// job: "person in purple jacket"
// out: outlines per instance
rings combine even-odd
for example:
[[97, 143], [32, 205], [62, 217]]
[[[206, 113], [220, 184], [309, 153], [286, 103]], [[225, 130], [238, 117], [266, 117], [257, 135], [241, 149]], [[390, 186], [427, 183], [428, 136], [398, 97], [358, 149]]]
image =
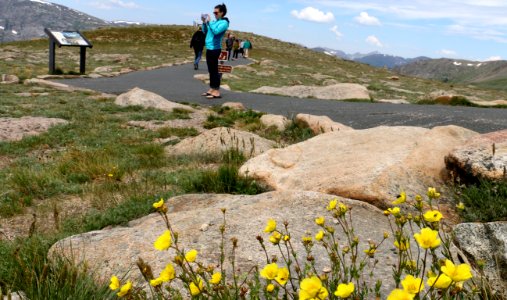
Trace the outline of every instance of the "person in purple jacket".
[[201, 96], [205, 96], [209, 99], [221, 98], [220, 87], [221, 78], [218, 69], [218, 59], [221, 53], [222, 39], [229, 27], [229, 20], [225, 16], [227, 12], [227, 8], [225, 4], [221, 4], [214, 7], [214, 13], [216, 20], [211, 21], [209, 16], [202, 16], [203, 26], [203, 31], [206, 36], [205, 43], [206, 49], [207, 47], [206, 56], [208, 70], [210, 77], [210, 89]]

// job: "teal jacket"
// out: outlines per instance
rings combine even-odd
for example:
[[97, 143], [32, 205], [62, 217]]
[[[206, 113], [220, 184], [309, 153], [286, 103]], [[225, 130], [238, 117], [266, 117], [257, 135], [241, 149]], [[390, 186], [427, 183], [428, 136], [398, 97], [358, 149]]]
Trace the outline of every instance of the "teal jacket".
[[212, 21], [208, 23], [204, 23], [202, 28], [204, 33], [206, 34], [205, 45], [208, 50], [214, 50], [221, 49], [222, 39], [229, 27], [229, 21], [227, 18], [223, 18], [223, 19]]

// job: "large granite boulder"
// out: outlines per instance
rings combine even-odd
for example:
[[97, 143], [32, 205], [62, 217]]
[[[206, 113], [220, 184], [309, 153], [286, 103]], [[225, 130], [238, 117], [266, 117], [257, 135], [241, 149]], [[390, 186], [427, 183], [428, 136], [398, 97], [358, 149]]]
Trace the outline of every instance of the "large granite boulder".
[[500, 131], [479, 135], [472, 138], [464, 144], [453, 150], [445, 159], [448, 169], [455, 172], [457, 176], [466, 181], [474, 180], [481, 178], [496, 180], [505, 179], [507, 176], [507, 130]]
[[484, 274], [489, 280], [490, 286], [504, 298], [501, 299], [507, 299], [507, 222], [497, 222], [481, 224], [482, 223], [464, 223], [456, 225], [454, 229], [455, 238], [455, 242], [460, 249], [471, 259], [477, 263], [480, 261], [484, 264]]
[[326, 116], [318, 116], [307, 114], [297, 114], [295, 120], [296, 123], [304, 127], [310, 128], [314, 134], [318, 134], [330, 132], [353, 130], [353, 128], [334, 121]]
[[134, 88], [128, 92], [120, 95], [116, 98], [115, 103], [120, 106], [141, 106], [145, 108], [153, 108], [165, 111], [171, 112], [175, 109], [180, 109], [192, 112], [195, 110], [188, 105], [184, 105], [169, 101], [161, 96], [151, 92], [138, 88]]
[[333, 132], [320, 135], [301, 143], [292, 145], [283, 149], [273, 149], [248, 161], [240, 168], [240, 172], [275, 190], [306, 190], [338, 195], [343, 197], [370, 202], [382, 208], [387, 202], [395, 199], [402, 189], [409, 194], [422, 193], [430, 186], [440, 186], [446, 178], [447, 174], [443, 158], [454, 148], [477, 134], [467, 129], [455, 126], [436, 127], [430, 130], [416, 127], [386, 127], [382, 126], [370, 129]]
[[276, 143], [272, 141], [251, 133], [230, 128], [220, 127], [203, 132], [199, 136], [188, 138], [175, 145], [169, 146], [165, 148], [167, 154], [170, 155], [208, 154], [218, 153], [232, 149], [238, 150], [246, 157], [251, 157], [256, 156], [269, 150], [276, 146]]
[[305, 86], [301, 85], [281, 87], [274, 87], [264, 86], [252, 91], [254, 93], [282, 95], [286, 96], [304, 98], [312, 98], [334, 100], [360, 99], [365, 100], [370, 100], [370, 96], [367, 88], [359, 84], [343, 83], [336, 84], [325, 86]]
[[26, 136], [31, 136], [38, 135], [45, 132], [49, 130], [50, 127], [58, 125], [63, 125], [68, 123], [68, 121], [61, 119], [56, 118], [34, 117], [22, 117], [20, 118], [0, 118], [0, 142], [11, 141], [18, 141], [22, 139]]
[[[316, 217], [325, 216], [331, 226], [331, 219], [325, 207], [334, 196], [311, 192], [288, 192], [272, 192], [254, 196], [238, 195], [188, 195], [177, 197], [168, 201], [169, 217], [172, 226], [179, 236], [178, 243], [187, 249], [195, 249], [199, 252], [198, 261], [205, 265], [216, 264], [219, 260], [221, 236], [218, 229], [222, 223], [222, 207], [227, 210], [227, 224], [226, 231], [227, 251], [230, 251], [230, 238], [234, 237], [238, 238], [237, 267], [241, 273], [246, 273], [254, 265], [264, 266], [266, 262], [265, 256], [256, 238], [259, 234], [265, 238], [269, 255], [277, 255], [282, 260], [276, 248], [269, 243], [268, 236], [263, 232], [267, 219], [274, 218], [281, 227], [284, 221], [288, 221], [293, 244], [303, 264], [305, 256], [301, 238], [309, 233], [313, 236], [318, 232], [319, 228], [314, 221]], [[107, 229], [82, 234], [67, 238], [56, 243], [50, 250], [50, 255], [62, 255], [71, 259], [78, 263], [85, 262], [89, 269], [94, 270], [104, 282], [108, 281], [111, 275], [115, 274], [119, 277], [129, 273], [127, 277], [138, 282], [143, 282], [141, 275], [136, 266], [136, 261], [140, 258], [151, 264], [155, 274], [159, 273], [174, 256], [173, 251], [167, 252], [156, 251], [152, 244], [165, 229], [164, 222], [158, 214], [152, 214], [146, 217], [130, 222], [127, 226]], [[359, 245], [361, 258], [368, 247], [368, 240], [379, 242], [386, 231], [390, 231], [388, 222], [382, 211], [366, 203], [340, 198], [339, 200], [352, 208], [355, 233], [360, 239]], [[393, 242], [391, 238], [379, 247], [374, 257], [380, 262], [375, 269], [375, 279], [381, 279], [385, 285], [382, 289], [385, 294], [392, 286], [392, 265], [396, 263], [396, 254], [392, 249]], [[313, 251], [319, 273], [331, 266], [326, 250], [317, 244]], [[344, 236], [338, 225], [334, 225], [340, 245], [344, 246]]]
[[261, 116], [260, 121], [264, 126], [269, 127], [273, 126], [277, 128], [277, 130], [282, 131], [283, 131], [289, 126], [291, 121], [286, 118], [285, 116], [279, 115], [270, 114], [266, 114]]

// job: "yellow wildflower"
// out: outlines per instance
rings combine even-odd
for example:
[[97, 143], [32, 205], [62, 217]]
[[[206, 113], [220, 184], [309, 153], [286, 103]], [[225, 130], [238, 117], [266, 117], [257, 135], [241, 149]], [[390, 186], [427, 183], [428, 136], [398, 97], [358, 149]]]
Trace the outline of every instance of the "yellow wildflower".
[[189, 251], [185, 254], [185, 260], [188, 262], [195, 262], [196, 259], [198, 254], [198, 251], [194, 249], [193, 249]]
[[272, 280], [276, 278], [278, 274], [278, 267], [276, 263], [272, 263], [267, 265], [261, 270], [260, 275], [260, 276], [269, 280]]
[[276, 232], [273, 232], [269, 239], [271, 243], [275, 245], [279, 244], [279, 243], [282, 238], [282, 234], [278, 232], [274, 231]]
[[404, 290], [399, 289], [395, 289], [388, 295], [387, 300], [413, 300], [415, 296], [416, 295], [411, 294]]
[[334, 199], [330, 201], [328, 207], [327, 205], [327, 210], [330, 211], [336, 208], [338, 201], [337, 199]]
[[199, 295], [204, 289], [203, 285], [203, 281], [199, 278], [197, 280], [197, 284], [193, 282], [191, 282], [189, 286], [192, 297], [193, 296]]
[[288, 241], [290, 240], [290, 236], [288, 235], [284, 235], [283, 240], [287, 242]]
[[150, 280], [150, 285], [154, 287], [160, 286], [163, 282], [163, 281], [160, 277], [155, 279]]
[[277, 283], [283, 286], [287, 283], [288, 280], [290, 275], [288, 268], [279, 268], [276, 276], [275, 279]]
[[420, 246], [425, 249], [432, 249], [436, 248], [440, 245], [441, 241], [438, 237], [438, 231], [433, 230], [429, 228], [422, 228], [420, 232], [415, 234], [414, 233], [414, 237]]
[[118, 297], [122, 297], [128, 294], [132, 288], [132, 284], [131, 281], [128, 281], [126, 284], [121, 287], [119, 292], [117, 294]]
[[401, 281], [404, 290], [411, 294], [417, 294], [422, 290], [424, 289], [424, 285], [421, 278], [415, 278], [415, 277], [411, 275], [407, 275], [404, 280]]
[[406, 239], [402, 238], [399, 243], [399, 241], [397, 240], [394, 241], [394, 246], [400, 250], [401, 251], [407, 251], [410, 247], [410, 241]]
[[369, 248], [369, 249], [362, 251], [365, 253], [371, 258], [373, 258], [375, 253], [376, 253], [376, 248]]
[[160, 277], [159, 277], [163, 282], [167, 282], [173, 280], [175, 277], [175, 270], [172, 264], [167, 264], [163, 271], [160, 273]]
[[316, 276], [310, 278], [306, 278], [301, 281], [300, 286], [299, 299], [302, 300], [311, 300], [309, 299], [322, 300], [328, 298], [328, 292], [326, 288], [322, 284], [321, 280]]
[[323, 239], [325, 233], [323, 233], [325, 232], [321, 230], [316, 234], [315, 239], [315, 240], [320, 241]]
[[111, 281], [109, 287], [112, 291], [116, 290], [120, 288], [120, 282], [117, 276], [113, 276], [111, 277]]
[[115, 174], [109, 173], [108, 176], [110, 178], [112, 178], [114, 175]]
[[464, 210], [465, 208], [465, 206], [463, 202], [459, 202], [456, 206], [457, 209], [460, 210]]
[[304, 236], [302, 237], [302, 241], [304, 244], [308, 244], [312, 242], [312, 237], [310, 236]]
[[440, 193], [437, 192], [436, 188], [430, 187], [429, 186], [427, 194], [429, 198], [434, 199], [438, 199], [440, 197]]
[[156, 250], [163, 251], [168, 250], [171, 245], [172, 240], [171, 237], [171, 232], [168, 230], [166, 230], [162, 235], [158, 237], [156, 241], [154, 242], [154, 246]]
[[426, 221], [431, 223], [435, 222], [439, 222], [442, 218], [443, 217], [441, 213], [437, 210], [428, 210], [423, 216], [425, 220]]
[[153, 203], [153, 207], [156, 209], [158, 209], [160, 208], [164, 205], [164, 201], [161, 197], [160, 201]]
[[465, 281], [471, 278], [472, 278], [471, 267], [467, 264], [453, 265], [455, 264], [451, 261], [447, 259], [445, 262], [445, 266], [441, 266], [441, 271], [446, 275], [450, 277], [453, 281], [458, 282]]
[[403, 190], [394, 202], [393, 200], [393, 203], [391, 204], [398, 205], [406, 202], [406, 194]]
[[213, 274], [211, 279], [210, 282], [211, 284], [215, 284], [215, 285], [220, 283], [222, 278], [222, 274], [219, 272]]
[[315, 219], [315, 223], [320, 226], [323, 226], [325, 222], [325, 218], [321, 216], [321, 217]]
[[345, 284], [343, 283], [338, 285], [337, 289], [334, 294], [336, 296], [344, 299], [349, 297], [354, 291], [355, 287], [353, 282], [349, 282], [351, 283]]
[[266, 291], [270, 293], [274, 291], [273, 290], [275, 289], [275, 286], [272, 284], [268, 284], [266, 287]]
[[428, 278], [427, 283], [429, 286], [433, 287], [440, 289], [445, 289], [449, 287], [452, 282], [452, 279], [446, 275], [445, 274], [441, 274], [438, 276], [433, 276]]
[[273, 219], [269, 219], [267, 222], [267, 224], [264, 230], [264, 232], [269, 233], [271, 233], [276, 230], [276, 225], [277, 225], [275, 220]]
[[391, 214], [395, 216], [399, 215], [401, 210], [400, 209], [399, 207], [395, 207], [393, 208], [389, 208], [385, 211], [384, 212], [385, 215], [389, 215]]
[[339, 209], [342, 214], [346, 213], [348, 211], [348, 207], [344, 204], [340, 202], [339, 205]]

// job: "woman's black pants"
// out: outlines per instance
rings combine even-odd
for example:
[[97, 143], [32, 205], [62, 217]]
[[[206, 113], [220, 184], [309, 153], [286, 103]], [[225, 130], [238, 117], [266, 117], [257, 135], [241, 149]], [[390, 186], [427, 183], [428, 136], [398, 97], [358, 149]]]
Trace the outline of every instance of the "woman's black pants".
[[220, 55], [221, 51], [221, 49], [218, 49], [214, 50], [207, 50], [206, 53], [206, 57], [209, 75], [210, 75], [210, 88], [217, 90], [219, 90], [220, 86], [220, 82], [221, 80], [220, 75], [218, 71], [218, 59]]

